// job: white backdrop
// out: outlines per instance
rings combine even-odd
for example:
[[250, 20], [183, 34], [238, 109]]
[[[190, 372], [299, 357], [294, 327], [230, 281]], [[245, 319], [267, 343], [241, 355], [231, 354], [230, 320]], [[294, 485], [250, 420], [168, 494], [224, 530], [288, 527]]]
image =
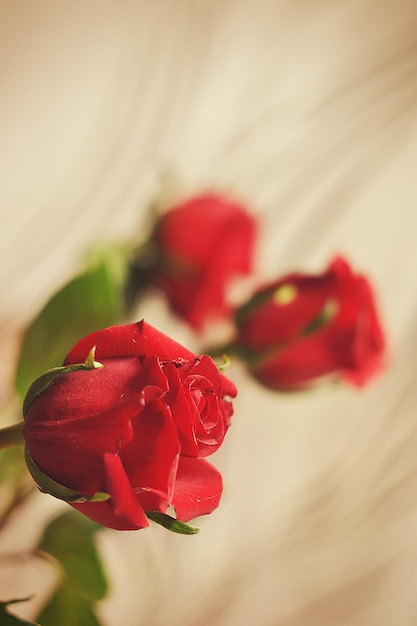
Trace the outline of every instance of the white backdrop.
[[[92, 243], [134, 236], [144, 223], [148, 204], [160, 191], [163, 177], [173, 177], [185, 193], [211, 188], [227, 190], [244, 201], [263, 222], [257, 267], [259, 281], [296, 268], [319, 272], [335, 252], [342, 252], [375, 284], [390, 346], [390, 368], [362, 392], [345, 389], [288, 397], [266, 391], [248, 379], [237, 362], [228, 371], [240, 387], [234, 423], [224, 447], [213, 460], [222, 470], [226, 488], [220, 509], [201, 522], [202, 532], [194, 538], [176, 537], [159, 528], [135, 533], [102, 532], [101, 544], [112, 574], [113, 592], [100, 608], [105, 625], [235, 626], [413, 626], [417, 620], [417, 429], [416, 425], [417, 197], [415, 166], [417, 155], [417, 5], [407, 0], [259, 0], [93, 1], [0, 1], [0, 141], [1, 203], [0, 255], [2, 394], [6, 393], [20, 331], [49, 295], [78, 268], [83, 255]], [[156, 301], [146, 305], [147, 321], [193, 346], [193, 336]], [[39, 564], [31, 563], [1, 583], [7, 591], [30, 596]], [[40, 512], [34, 509], [7, 536], [8, 545], [19, 545], [18, 528], [53, 506], [44, 495]]]

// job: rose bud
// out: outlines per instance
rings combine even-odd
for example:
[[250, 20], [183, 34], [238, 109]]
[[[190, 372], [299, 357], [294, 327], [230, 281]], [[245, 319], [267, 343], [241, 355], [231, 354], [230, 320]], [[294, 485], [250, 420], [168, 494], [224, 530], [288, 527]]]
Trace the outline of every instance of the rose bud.
[[165, 513], [171, 505], [175, 510], [177, 519], [186, 522], [194, 517], [212, 512], [218, 505], [222, 490], [222, 478], [219, 472], [203, 458], [217, 450], [224, 438], [232, 416], [231, 398], [236, 396], [237, 391], [233, 383], [223, 376], [209, 356], [197, 356], [142, 320], [135, 324], [111, 327], [91, 334], [77, 343], [65, 359], [64, 366], [48, 372], [35, 381], [28, 391], [24, 404], [25, 423], [23, 427], [28, 467], [41, 489], [66, 501], [88, 517], [105, 526], [117, 529], [138, 529], [148, 526], [148, 519]]
[[354, 274], [347, 261], [338, 256], [322, 274], [314, 275], [295, 273], [289, 274], [259, 290], [250, 301], [239, 309], [236, 314], [237, 335], [233, 347], [247, 362], [252, 372], [259, 381], [272, 389], [295, 390], [308, 386], [324, 375], [332, 375], [359, 387], [363, 385], [383, 366], [385, 345], [384, 335], [376, 308], [373, 292], [367, 279], [362, 275]]
[[161, 215], [155, 226], [151, 240], [139, 250], [132, 264], [127, 289], [128, 302], [146, 286], [152, 284], [164, 292], [171, 310], [184, 319], [196, 330], [201, 330], [210, 319], [226, 317], [232, 312], [227, 297], [227, 289], [235, 278], [249, 274], [252, 270], [256, 229], [256, 223], [244, 207], [229, 199], [213, 193], [206, 193], [192, 198], [173, 207]]

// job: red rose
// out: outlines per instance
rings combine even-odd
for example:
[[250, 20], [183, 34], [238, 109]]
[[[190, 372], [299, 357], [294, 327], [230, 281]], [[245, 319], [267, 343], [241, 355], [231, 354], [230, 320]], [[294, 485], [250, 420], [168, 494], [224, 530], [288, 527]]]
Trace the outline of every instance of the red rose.
[[329, 374], [334, 374], [360, 387], [383, 366], [385, 343], [384, 336], [378, 316], [371, 287], [367, 279], [361, 275], [354, 274], [346, 260], [337, 257], [323, 274], [315, 275], [292, 273], [263, 288], [245, 305], [236, 312], [237, 339], [234, 346], [246, 359], [254, 375], [267, 386], [276, 389], [297, 389], [307, 386], [320, 377]]
[[[216, 450], [222, 442], [230, 422], [232, 411], [231, 399], [237, 392], [235, 387], [218, 369], [209, 356], [198, 357], [143, 321], [136, 324], [111, 327], [91, 334], [76, 344], [65, 360], [66, 369], [48, 386], [35, 381], [33, 390], [29, 391], [23, 432], [29, 461], [45, 475], [60, 485], [85, 497], [87, 501], [70, 503], [87, 516], [105, 526], [118, 529], [136, 529], [148, 526], [147, 513], [154, 511], [165, 513], [170, 505], [174, 506], [178, 520], [186, 521], [203, 514], [209, 513], [217, 507], [222, 491], [222, 478], [218, 471], [203, 458]], [[95, 346], [96, 367], [88, 368], [76, 365], [84, 362]], [[108, 500], [89, 501], [100, 493], [109, 494]]]
[[[150, 282], [157, 285], [165, 294], [172, 310], [182, 317], [195, 329], [200, 330], [210, 318], [226, 316], [230, 311], [226, 293], [229, 285], [234, 277], [251, 273], [256, 229], [255, 220], [248, 214], [245, 208], [230, 200], [219, 195], [207, 193], [193, 198], [174, 207], [161, 216], [155, 228], [152, 240], [154, 246], [150, 261], [145, 253], [145, 260], [139, 255], [133, 268], [133, 282], [137, 283], [137, 289]], [[145, 271], [141, 268], [143, 262], [146, 266]], [[129, 289], [135, 291], [131, 284]], [[135, 278], [135, 266], [137, 274]]]

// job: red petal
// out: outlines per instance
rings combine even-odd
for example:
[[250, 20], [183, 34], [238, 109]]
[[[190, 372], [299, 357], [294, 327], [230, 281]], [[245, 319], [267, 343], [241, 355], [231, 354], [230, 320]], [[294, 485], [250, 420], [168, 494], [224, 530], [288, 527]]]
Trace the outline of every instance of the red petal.
[[361, 276], [349, 276], [345, 283], [341, 283], [338, 297], [339, 307], [334, 319], [315, 333], [298, 339], [277, 349], [275, 353], [254, 366], [254, 373], [264, 384], [277, 389], [293, 389], [310, 384], [314, 379], [327, 374], [338, 374], [353, 384], [360, 386], [367, 382], [384, 364], [385, 339], [376, 310], [371, 289], [367, 281]]
[[172, 360], [183, 358], [188, 360], [196, 357], [196, 355], [164, 334], [142, 320], [138, 323], [116, 326], [97, 331], [80, 340], [71, 350], [65, 360], [65, 364], [83, 363], [92, 348], [96, 347], [95, 357], [97, 361], [106, 359], [127, 357], [132, 356], [153, 355], [161, 359]]
[[107, 453], [104, 460], [104, 464], [105, 476], [103, 484], [103, 492], [110, 493], [111, 498], [103, 502], [97, 502], [75, 503], [72, 506], [91, 519], [104, 526], [120, 530], [135, 530], [149, 526], [148, 519], [140, 503], [133, 492], [131, 485], [119, 456]]
[[178, 366], [171, 363], [164, 364], [163, 369], [169, 380], [169, 391], [165, 400], [170, 407], [174, 421], [178, 429], [181, 446], [181, 454], [193, 457], [205, 457], [215, 452], [221, 444], [227, 431], [233, 411], [231, 402], [223, 399], [225, 394], [223, 386], [234, 396], [238, 392], [233, 384], [222, 375], [210, 357], [206, 355], [198, 359], [182, 363]]
[[195, 459], [184, 457], [180, 457], [180, 459], [174, 493], [172, 501], [178, 519], [186, 522], [198, 516], [210, 513], [218, 507], [222, 492], [223, 486], [221, 473], [209, 463], [203, 459]]
[[178, 370], [173, 363], [166, 363], [163, 367], [169, 382], [169, 391], [166, 397], [166, 402], [168, 403], [176, 426], [181, 447], [181, 453], [193, 457], [199, 457], [199, 449], [195, 434], [196, 423], [200, 416], [194, 416], [193, 407], [189, 404]]
[[255, 236], [256, 226], [255, 220], [246, 212], [245, 208], [227, 198], [211, 193], [207, 193], [194, 197], [183, 203], [177, 205], [164, 214], [158, 225], [156, 236], [159, 245], [164, 253], [169, 256], [183, 258], [189, 265], [203, 269], [212, 261], [213, 255], [222, 257], [223, 249], [232, 246], [231, 263], [242, 271], [249, 272], [251, 267], [253, 241]]
[[103, 456], [105, 452], [115, 452], [133, 437], [132, 421], [140, 413], [140, 408], [137, 403], [124, 405], [92, 417], [73, 421], [65, 419], [64, 415], [57, 414], [55, 423], [38, 425], [35, 421], [24, 424], [24, 436], [27, 442], [28, 449], [32, 457], [42, 470], [60, 484], [89, 496], [101, 489]]
[[180, 448], [177, 431], [169, 411], [160, 400], [156, 401], [146, 405], [143, 411], [134, 425], [134, 437], [122, 450], [123, 463], [135, 493], [146, 511], [157, 510], [164, 512], [171, 502], [177, 470]]
[[[328, 271], [320, 276], [307, 276], [299, 274], [288, 274], [280, 280], [266, 286], [257, 292], [252, 300], [237, 313], [238, 334], [238, 341], [241, 346], [255, 351], [266, 350], [273, 346], [290, 341], [301, 334], [304, 329], [322, 310], [326, 300], [334, 294], [334, 276]], [[275, 295], [280, 288], [287, 285], [294, 288], [294, 299], [287, 303], [281, 304]]]
[[148, 525], [146, 515], [143, 509], [134, 493], [129, 479], [123, 466], [120, 456], [107, 453], [105, 455], [105, 481], [103, 486], [103, 490], [111, 494], [110, 505], [115, 515], [125, 519], [138, 527], [145, 527]]
[[229, 281], [237, 275], [249, 273], [252, 267], [254, 243], [256, 234], [256, 222], [241, 206], [224, 197], [213, 194], [203, 194], [176, 206], [166, 213], [160, 221], [156, 233], [156, 239], [166, 263], [159, 275], [159, 284], [165, 292], [174, 311], [185, 317], [192, 326], [199, 330], [210, 315], [220, 316], [227, 312], [226, 295], [225, 290]]
[[340, 362], [324, 342], [320, 341], [320, 336], [315, 335], [300, 340], [277, 351], [275, 355], [254, 366], [253, 371], [256, 377], [267, 386], [274, 389], [296, 389], [310, 384], [313, 380], [326, 374], [334, 373], [340, 369]]

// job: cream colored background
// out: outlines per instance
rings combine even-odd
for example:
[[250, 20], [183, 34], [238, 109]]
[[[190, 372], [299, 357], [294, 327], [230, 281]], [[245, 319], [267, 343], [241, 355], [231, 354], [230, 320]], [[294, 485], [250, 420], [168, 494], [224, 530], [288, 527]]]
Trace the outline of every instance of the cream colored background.
[[[240, 387], [234, 423], [223, 449], [212, 459], [222, 470], [226, 486], [220, 509], [201, 523], [202, 533], [192, 538], [174, 536], [157, 527], [137, 533], [103, 532], [100, 539], [114, 588], [100, 609], [105, 626], [252, 626], [413, 626], [417, 621], [417, 485], [416, 368], [417, 327], [416, 235], [417, 79], [417, 4], [406, 0], [261, 0], [93, 1], [0, 1], [0, 140], [1, 203], [0, 256], [2, 398], [6, 397], [20, 330], [51, 293], [78, 268], [83, 255], [92, 243], [134, 236], [144, 224], [148, 204], [161, 190], [161, 177], [175, 177], [185, 194], [210, 187], [226, 190], [243, 199], [264, 223], [257, 265], [258, 281], [292, 269], [321, 270], [335, 252], [342, 252], [373, 279], [390, 343], [390, 368], [362, 392], [346, 389], [287, 397], [267, 392], [248, 379], [237, 362], [228, 371]], [[11, 551], [25, 547], [57, 504], [41, 495], [3, 534], [0, 549]], [[41, 584], [44, 567], [37, 560], [23, 559], [0, 577], [0, 598], [30, 595]], [[197, 340], [156, 301], [146, 305], [146, 320], [195, 348]], [[42, 595], [15, 610], [30, 615]]]

